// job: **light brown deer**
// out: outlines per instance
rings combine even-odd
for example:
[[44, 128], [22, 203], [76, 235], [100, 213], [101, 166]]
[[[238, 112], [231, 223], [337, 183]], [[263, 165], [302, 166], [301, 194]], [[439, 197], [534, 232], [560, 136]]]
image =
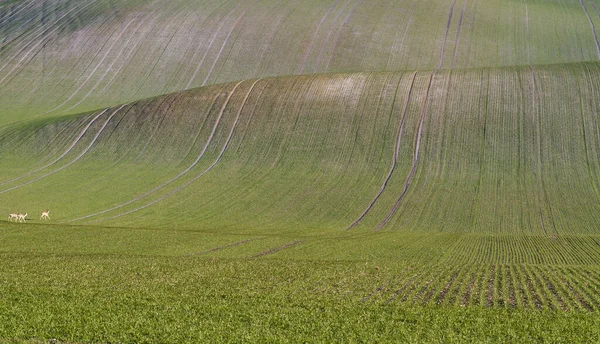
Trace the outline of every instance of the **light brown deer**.
[[18, 218], [18, 222], [25, 222], [26, 220], [27, 215], [28, 217], [28, 213], [24, 213], [26, 214], [17, 214]]
[[11, 222], [12, 220], [17, 221], [18, 221], [18, 217], [19, 218], [17, 213], [10, 213], [8, 217], [8, 221]]

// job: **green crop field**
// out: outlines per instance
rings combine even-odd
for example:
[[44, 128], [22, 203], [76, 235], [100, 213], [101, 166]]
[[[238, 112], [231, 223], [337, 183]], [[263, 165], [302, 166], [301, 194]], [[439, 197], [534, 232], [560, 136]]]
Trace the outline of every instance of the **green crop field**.
[[540, 342], [588, 343], [600, 341], [600, 2], [594, 0], [330, 0], [326, 1], [216, 0], [25, 0], [0, 2], [0, 215], [0, 343], [103, 342]]

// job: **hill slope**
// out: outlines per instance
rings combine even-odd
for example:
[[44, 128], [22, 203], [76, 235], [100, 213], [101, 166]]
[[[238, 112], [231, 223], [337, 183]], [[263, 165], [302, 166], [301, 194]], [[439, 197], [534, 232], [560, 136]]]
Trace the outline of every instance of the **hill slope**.
[[212, 228], [222, 231], [251, 230], [255, 232], [369, 230], [414, 230], [463, 232], [560, 234], [597, 233], [597, 216], [600, 212], [600, 127], [598, 123], [600, 64], [588, 63], [557, 66], [394, 73], [364, 73], [266, 78], [212, 86], [141, 101], [88, 114], [7, 127], [0, 133], [3, 167], [0, 189], [0, 212], [51, 207], [59, 222], [155, 227]]
[[554, 0], [550, 1], [458, 0], [411, 1], [373, 0], [290, 1], [272, 0], [172, 0], [168, 1], [100, 0], [69, 1], [65, 0], [3, 2], [0, 6], [0, 125], [25, 118], [60, 113], [76, 113], [199, 86], [267, 76], [316, 73], [415, 70], [419, 69], [491, 67], [579, 62], [600, 59], [600, 49], [597, 36], [600, 29], [600, 15], [595, 1]]

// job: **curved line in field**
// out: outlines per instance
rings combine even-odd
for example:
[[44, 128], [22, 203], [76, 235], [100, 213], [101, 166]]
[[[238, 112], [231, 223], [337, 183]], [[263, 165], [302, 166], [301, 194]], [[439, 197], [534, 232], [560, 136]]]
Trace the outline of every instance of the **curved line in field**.
[[[405, 29], [403, 35], [400, 45], [400, 51], [401, 51], [404, 45], [405, 39], [408, 31], [413, 19], [414, 15], [414, 7], [410, 17]], [[389, 57], [387, 62], [385, 66], [385, 70], [389, 70], [389, 66], [391, 62], [394, 55], [395, 48], [395, 44], [397, 40], [397, 36], [399, 32], [398, 30], [396, 33], [396, 37], [394, 38], [394, 42], [392, 45]]]
[[[226, 2], [223, 2], [213, 10], [210, 14], [205, 17], [200, 26], [204, 26], [204, 23], [212, 16], [214, 16], [218, 9], [223, 6]], [[203, 62], [204, 58], [203, 58], [199, 65], [196, 66], [196, 69], [192, 77], [184, 89], [188, 89], [196, 75], [199, 69], [199, 68]], [[189, 58], [190, 63], [195, 59], [202, 46], [202, 44], [198, 44], [192, 55], [190, 59]], [[189, 70], [187, 65], [185, 69], [186, 75], [188, 70]], [[205, 51], [205, 55], [202, 55], [205, 57], [207, 53], [206, 49]], [[216, 31], [213, 36], [216, 35]], [[230, 12], [227, 13], [231, 13], [231, 10]]]
[[[43, 39], [38, 41], [15, 65], [1, 80], [0, 78], [0, 84], [17, 69], [26, 58], [30, 54], [44, 41]], [[0, 68], [0, 72], [9, 65], [12, 60], [13, 60], [24, 50], [36, 39], [43, 35], [46, 32], [42, 32], [42, 33], [32, 39], [11, 58], [10, 58], [2, 68]], [[76, 6], [55, 21], [57, 22], [64, 18], [70, 13], [78, 7]], [[47, 29], [41, 29], [41, 31], [46, 31], [50, 30], [48, 34], [52, 33], [60, 28], [60, 26], [56, 26], [53, 30]], [[93, 0], [89, 2], [81, 10], [85, 9], [85, 8], [98, 0]]]
[[302, 4], [300, 1], [285, 17], [281, 17], [273, 27], [273, 32], [269, 34], [269, 38], [264, 42], [269, 42], [262, 50], [260, 55], [257, 60], [258, 62], [256, 66], [255, 72], [252, 74], [261, 74], [263, 64], [264, 63], [268, 63], [264, 58], [265, 53], [270, 50], [274, 46], [274, 42], [281, 30], [282, 23], [285, 23], [294, 13], [298, 8], [302, 6]]
[[446, 30], [442, 47], [440, 59], [439, 64], [437, 68], [440, 69], [442, 68], [444, 59], [445, 49], [450, 27], [453, 14], [453, 12], [456, 2], [456, 0], [454, 0], [451, 6], [449, 11], [448, 20], [446, 26]]
[[[595, 182], [594, 181], [598, 179], [594, 177], [594, 173], [593, 173], [589, 157], [588, 140], [586, 132], [585, 116], [584, 115], [583, 100], [584, 98], [581, 90], [581, 86], [578, 82], [578, 93], [580, 101], [580, 108], [582, 127], [582, 132], [583, 136], [586, 159], [587, 168], [590, 181], [595, 192], [600, 201], [600, 192]], [[589, 78], [590, 72], [586, 65], [586, 81], [589, 82]]]
[[206, 250], [199, 252], [187, 254], [186, 256], [201, 255], [202, 255], [223, 250], [229, 248], [239, 246], [246, 243], [253, 241], [258, 239], [248, 239], [236, 242], [227, 245], [216, 247]]
[[[529, 15], [528, 6], [525, 2], [525, 20], [526, 38], [528, 38], [529, 38]], [[526, 39], [527, 43], [527, 63], [530, 64], [531, 62], [531, 57], [529, 40], [527, 39]], [[525, 1], [527, 0], [523, 0]]]
[[[95, 213], [80, 217], [64, 222], [67, 223], [85, 219], [106, 213], [110, 211], [118, 209], [135, 202], [161, 189], [170, 184], [189, 172], [201, 159], [210, 144], [219, 124], [225, 109], [229, 102], [233, 94], [237, 88], [243, 81], [239, 81], [228, 94], [227, 98], [221, 107], [218, 118], [217, 118], [210, 134], [202, 150], [194, 162], [183, 171], [176, 176], [141, 195], [121, 204]], [[261, 79], [259, 79], [251, 86], [253, 87]], [[237, 119], [234, 124], [237, 124]], [[243, 108], [244, 103], [240, 109]], [[196, 177], [192, 181], [198, 178]], [[96, 220], [95, 222], [100, 220]]]
[[185, 89], [188, 89], [192, 83], [204, 62], [206, 58], [209, 51], [214, 43], [215, 40], [222, 27], [228, 19], [232, 13], [240, 7], [242, 3], [241, 2], [229, 12], [227, 14], [223, 20], [222, 20], [217, 28], [214, 33], [208, 46], [205, 50], [204, 54], [201, 60], [197, 66]]
[[322, 25], [329, 14], [335, 7], [340, 0], [335, 0], [331, 7], [328, 10], [321, 19], [310, 42], [308, 49], [307, 49], [303, 60], [301, 69], [299, 71], [300, 74], [303, 73], [308, 59], [310, 55], [313, 46], [315, 42], [317, 36], [320, 30]]
[[238, 17], [235, 22], [231, 27], [231, 28], [223, 42], [219, 51], [217, 54], [217, 56], [213, 59], [213, 63], [204, 80], [203, 81], [202, 86], [205, 86], [213, 71], [231, 35], [240, 21], [251, 7], [259, 0], [256, 0], [248, 6]]
[[[123, 68], [129, 66], [127, 62], [132, 55], [136, 56], [139, 49], [139, 45], [145, 40], [148, 35], [152, 34], [151, 30], [149, 30], [145, 33], [131, 45], [129, 51], [126, 55], [123, 60], [124, 61], [113, 74], [109, 80], [100, 91], [95, 94], [98, 95], [104, 95], [107, 89], [112, 83], [114, 79], [118, 76], [123, 76], [119, 73]], [[154, 26], [153, 22], [157, 21], [159, 16], [152, 15], [162, 7], [159, 6], [152, 11], [148, 16], [151, 16], [150, 25], [147, 20], [142, 20], [140, 25], [144, 24], [148, 27]], [[136, 33], [140, 26], [133, 31]], [[128, 47], [126, 43], [123, 49]], [[164, 2], [161, 6], [165, 6]], [[123, 52], [121, 51], [119, 55]], [[163, 93], [168, 93], [167, 91]], [[167, 3], [172, 1], [170, 0]]]
[[[315, 66], [313, 70], [316, 73], [320, 63], [323, 53], [326, 48], [327, 43], [328, 43], [332, 33], [340, 28], [339, 26], [335, 25], [340, 17], [344, 11], [348, 6], [352, 0], [349, 0], [342, 8], [338, 13], [333, 20], [333, 24], [331, 28], [329, 29], [324, 41], [321, 43], [321, 47]], [[352, 13], [352, 11], [351, 11], [345, 19], [344, 22], [349, 18]], [[352, 10], [356, 7], [356, 5], [361, 0], [357, 1], [357, 2]]]
[[[416, 72], [412, 73], [408, 94], [403, 106], [401, 121], [399, 127], [396, 138], [396, 143], [391, 167], [383, 183], [375, 196], [360, 216], [351, 224], [345, 230], [349, 230], [355, 227], [367, 214], [372, 208], [384, 191], [395, 170], [399, 153], [401, 140], [407, 112], [408, 112], [408, 106], [413, 89]], [[391, 112], [393, 113], [399, 86], [402, 78], [399, 79], [392, 106]]]
[[538, 125], [536, 122], [536, 109], [537, 105], [535, 100], [536, 94], [535, 74], [533, 69], [530, 65], [530, 71], [532, 91], [531, 90], [532, 113], [532, 129], [534, 132], [533, 139], [534, 137], [534, 145], [536, 152], [536, 157], [534, 161], [534, 174], [536, 178], [536, 190], [538, 201], [539, 211], [539, 215], [542, 228], [545, 234], [548, 234], [545, 225], [542, 206], [544, 202], [543, 201], [540, 191], [540, 184], [541, 174], [538, 170], [541, 164], [540, 158], [541, 150], [541, 140], [539, 132], [536, 139], [535, 130]]
[[291, 242], [286, 244], [269, 249], [265, 251], [260, 252], [248, 258], [257, 258], [277, 253], [288, 248], [290, 248], [298, 245], [303, 243], [304, 241], [299, 240], [297, 241]]
[[[0, 20], [0, 24], [2, 24], [8, 21], [14, 16], [16, 15], [30, 6], [35, 3], [35, 0], [30, 0], [28, 4], [27, 5], [23, 4], [20, 8], [11, 14], [6, 17], [3, 18], [3, 20]], [[24, 3], [26, 3], [25, 1]]]
[[156, 68], [161, 61], [165, 53], [171, 44], [175, 36], [179, 31], [182, 23], [186, 22], [187, 18], [188, 18], [195, 12], [191, 11], [185, 15], [184, 19], [179, 22], [176, 26], [169, 38], [168, 42], [162, 47], [162, 50], [147, 74], [146, 74], [144, 79], [139, 85], [137, 89], [130, 98], [135, 98], [138, 93], [142, 90], [149, 78], [153, 75]]
[[[131, 23], [139, 17], [141, 14], [140, 12], [136, 17], [132, 18], [119, 33], [110, 46], [106, 50], [106, 52], [102, 58], [97, 64], [85, 80], [64, 102], [52, 109], [43, 114], [47, 114], [52, 112], [60, 108], [71, 100], [88, 82], [96, 72], [100, 66], [104, 61], [112, 50], [115, 45], [120, 39], [123, 34], [127, 29]], [[76, 104], [65, 110], [65, 112], [73, 108], [78, 105], [86, 99], [100, 83], [102, 81], [117, 59], [119, 55], [117, 55], [100, 79], [92, 89], [78, 102]], [[128, 43], [131, 38], [122, 46], [124, 47]]]
[[335, 35], [333, 47], [330, 49], [330, 53], [327, 62], [325, 69], [327, 71], [329, 71], [329, 66], [334, 54], [339, 40], [339, 37], [343, 28], [347, 22], [354, 12], [357, 7], [363, 0], [358, 0], [353, 7], [349, 12], [340, 26], [336, 31], [336, 35]]
[[[57, 19], [55, 22], [51, 23], [45, 24], [47, 26], [42, 26], [35, 28], [30, 32], [26, 29], [23, 33], [13, 38], [10, 42], [6, 42], [2, 47], [3, 48], [7, 47], [17, 40], [23, 41], [27, 38], [31, 38], [26, 42], [19, 52], [17, 52], [13, 58], [17, 55], [23, 50], [37, 38], [43, 35], [44, 31], [50, 29], [46, 28], [49, 25], [54, 25], [68, 14], [67, 12], [63, 17]], [[40, 18], [35, 16], [20, 25], [23, 26], [35, 21]], [[0, 71], [6, 67], [6, 65], [0, 69]], [[76, 5], [72, 10], [77, 7]]]
[[415, 149], [413, 159], [412, 167], [410, 172], [407, 178], [402, 192], [391, 210], [383, 221], [377, 226], [375, 230], [379, 230], [385, 226], [389, 221], [396, 211], [400, 205], [412, 181], [412, 179], [416, 170], [418, 161], [420, 146], [421, 139], [424, 120], [427, 108], [427, 103], [429, 96], [432, 83], [435, 72], [431, 72], [430, 75], [426, 93], [423, 102], [422, 110], [416, 138]]
[[126, 105], [122, 105], [122, 106], [112, 113], [104, 124], [96, 134], [94, 138], [82, 153], [73, 160], [67, 164], [55, 170], [45, 174], [39, 177], [25, 183], [20, 184], [5, 190], [1, 191], [0, 190], [0, 194], [3, 194], [7, 192], [18, 188], [22, 186], [28, 185], [58, 172], [68, 167], [78, 161], [81, 157], [87, 153], [92, 146], [103, 131], [114, 115], [115, 115]]
[[[123, 213], [107, 218], [108, 219], [112, 219], [133, 213], [146, 208], [159, 202], [178, 192], [188, 186], [207, 173], [220, 161], [226, 150], [230, 142], [240, 117], [241, 113], [245, 106], [246, 102], [250, 95], [254, 87], [262, 78], [254, 81], [241, 104], [227, 139], [220, 153], [214, 162], [202, 172], [187, 182], [155, 200], [144, 205]], [[241, 82], [239, 82], [231, 92], [230, 97], [234, 92]], [[143, 196], [136, 199], [138, 200], [150, 193], [148, 193]], [[133, 203], [130, 200], [127, 204]], [[223, 111], [225, 108], [226, 104], [224, 104]], [[95, 222], [100, 221], [101, 219], [94, 221]], [[205, 148], [209, 145], [207, 144]]]
[[[55, 97], [56, 101], [60, 102], [60, 99], [68, 93], [72, 88], [76, 87], [77, 81], [82, 78], [91, 67], [98, 56], [100, 56], [101, 52], [106, 44], [110, 41], [112, 35], [118, 28], [114, 28], [106, 38], [95, 52], [89, 54], [94, 57], [83, 57], [87, 54], [80, 54], [76, 60], [71, 66], [74, 66], [83, 60], [88, 60], [86, 67], [84, 67], [77, 77], [70, 79], [70, 85], [63, 90], [60, 94]], [[100, 28], [105, 26], [110, 27], [110, 23], [118, 19], [115, 17], [109, 20], [97, 21], [101, 22]], [[36, 52], [26, 64], [28, 64], [42, 51], [49, 40], [43, 44], [42, 48]], [[53, 109], [37, 115], [34, 117], [39, 117], [47, 114], [64, 105], [64, 103]], [[58, 61], [53, 64], [60, 65], [62, 61], [66, 58], [66, 52], [64, 52]], [[41, 85], [41, 81], [36, 88], [32, 88], [29, 95], [33, 95]], [[13, 76], [13, 79], [17, 77], [21, 71], [25, 69], [25, 66]], [[88, 38], [83, 41], [90, 41], [93, 39]], [[100, 34], [102, 30], [100, 30], [97, 36], [103, 36]], [[96, 22], [95, 20], [89, 24], [91, 25]], [[65, 78], [60, 79], [65, 81]], [[79, 91], [75, 91], [76, 94]], [[90, 75], [88, 79], [92, 76]]]
[[456, 34], [454, 48], [453, 59], [451, 67], [455, 68], [456, 61], [457, 57], [459, 42], [460, 35], [464, 16], [464, 12], [465, 13], [468, 0], [463, 1], [463, 6], [460, 15], [457, 32]]
[[[5, 42], [0, 48], [0, 50], [8, 47], [12, 44], [16, 42], [23, 41], [33, 36], [43, 28], [35, 29], [35, 21], [40, 18], [36, 16], [29, 19], [19, 25], [19, 27], [23, 29], [21, 33], [15, 36], [9, 41]], [[35, 38], [28, 41], [25, 46], [31, 43]], [[30, 27], [25, 27], [31, 23]], [[30, 31], [31, 28], [31, 33]]]
[[93, 118], [81, 132], [68, 148], [67, 150], [63, 152], [60, 156], [51, 162], [35, 170], [26, 173], [16, 178], [6, 181], [0, 183], [0, 186], [23, 178], [27, 176], [40, 171], [54, 164], [60, 160], [71, 151], [87, 131], [94, 122], [109, 109], [106, 109]]
[[480, 143], [480, 147], [481, 155], [479, 167], [479, 175], [477, 187], [477, 192], [476, 205], [473, 222], [473, 231], [476, 232], [477, 228], [478, 219], [479, 213], [479, 205], [481, 197], [481, 186], [484, 173], [485, 165], [485, 147], [486, 135], [489, 98], [489, 91], [490, 77], [489, 72], [487, 78], [486, 98], [485, 109], [483, 123], [483, 130], [482, 138]]
[[[117, 53], [115, 57], [111, 63], [107, 68], [104, 73], [88, 93], [81, 99], [76, 103], [62, 112], [66, 112], [74, 108], [80, 104], [87, 99], [92, 92], [97, 88], [104, 79], [115, 63], [119, 58], [125, 49], [129, 44], [129, 43], [134, 36], [133, 33], [122, 45], [121, 50]], [[86, 80], [73, 95], [62, 104], [58, 106], [55, 110], [67, 102], [77, 93], [78, 93], [96, 71], [96, 70], [104, 60], [125, 31], [127, 30], [127, 28], [132, 22], [140, 17], [142, 13], [138, 13], [134, 18], [127, 23], [123, 30], [115, 40], [103, 58], [96, 67]], [[137, 27], [133, 30], [134, 34], [145, 22], [143, 18]], [[151, 15], [158, 10], [158, 8], [153, 11], [148, 15]], [[154, 5], [158, 0], [155, 0], [150, 6]]]
[[593, 21], [592, 21], [590, 16], [582, 0], [578, 0], [586, 16], [591, 27], [592, 32], [593, 34], [597, 52], [598, 59], [600, 59], [600, 46]]

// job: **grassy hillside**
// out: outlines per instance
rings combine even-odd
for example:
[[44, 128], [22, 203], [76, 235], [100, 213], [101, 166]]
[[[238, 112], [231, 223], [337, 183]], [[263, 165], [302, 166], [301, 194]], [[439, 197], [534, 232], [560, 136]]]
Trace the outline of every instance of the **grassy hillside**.
[[[600, 61], [600, 4], [595, 0], [434, 0], [430, 1], [352, 0], [308, 1], [218, 0], [26, 0], [0, 2], [0, 215], [0, 342], [201, 342], [555, 342], [600, 342]], [[10, 213], [28, 213], [19, 222], [6, 217]], [[50, 209], [50, 220], [40, 220], [40, 211]]]
[[68, 1], [64, 0], [4, 1], [0, 10], [0, 125], [27, 117], [80, 112], [199, 86], [266, 76], [336, 72], [388, 71], [445, 68], [493, 67], [590, 61], [600, 59], [599, 43], [600, 17], [596, 0], [509, 1], [443, 0], [424, 1], [359, 0], [301, 1], [255, 0], [250, 1], [180, 0], [163, 1], [101, 0]]
[[0, 212], [52, 207], [55, 213], [54, 221], [124, 226], [169, 227], [176, 221], [178, 228], [214, 228], [223, 231], [246, 231], [269, 233], [274, 231], [411, 230], [519, 234], [579, 234], [598, 233], [600, 153], [600, 133], [597, 116], [599, 64], [587, 64], [423, 72], [339, 74], [261, 79], [218, 85], [146, 100], [78, 116], [9, 126], [2, 131], [2, 170], [0, 190]]

